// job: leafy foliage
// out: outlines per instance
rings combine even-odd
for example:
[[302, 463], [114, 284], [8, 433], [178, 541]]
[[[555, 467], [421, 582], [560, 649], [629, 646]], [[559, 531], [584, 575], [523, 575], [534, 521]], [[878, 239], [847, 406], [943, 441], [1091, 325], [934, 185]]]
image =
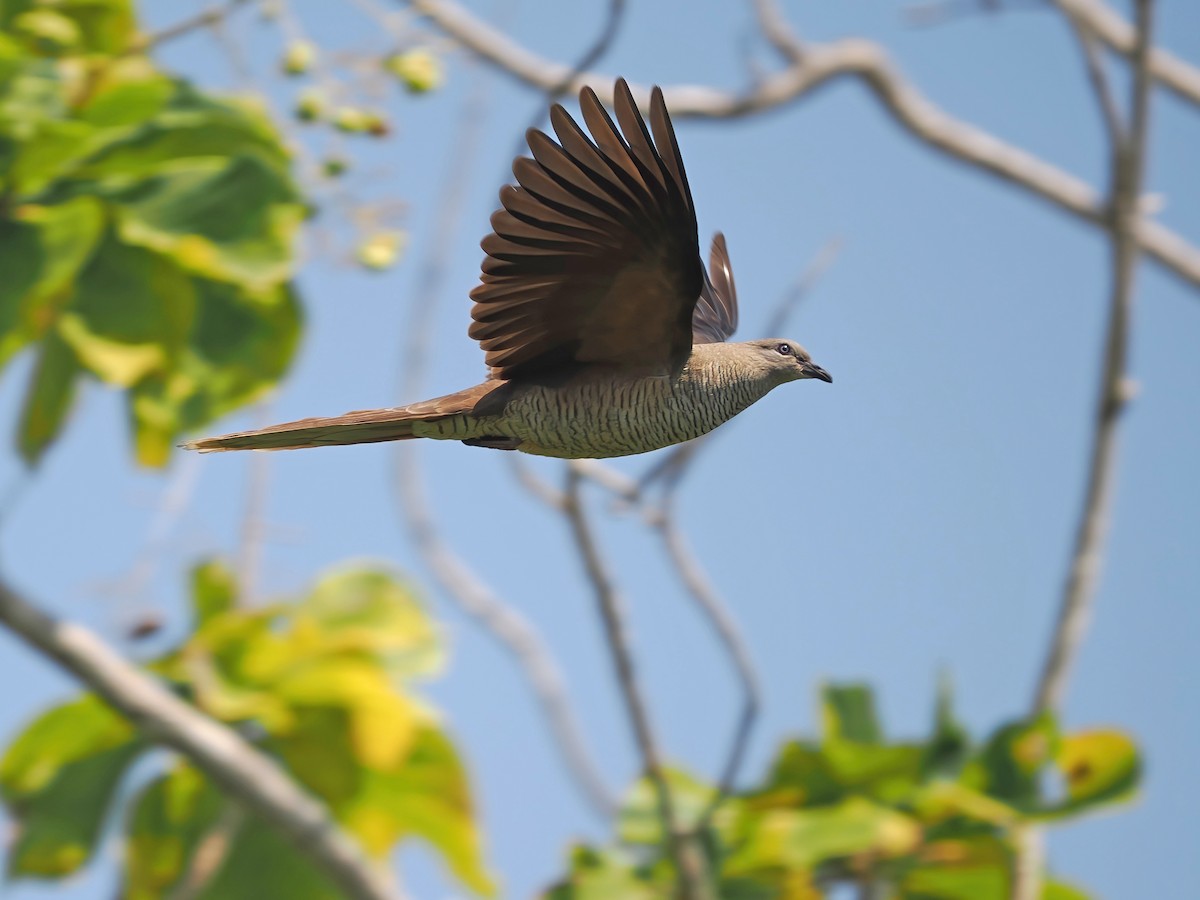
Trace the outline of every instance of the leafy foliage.
[[138, 49], [132, 9], [128, 0], [84, 0], [57, 3], [7, 2], [0, 7], [0, 272], [0, 368], [26, 348], [37, 356], [16, 439], [24, 459], [34, 464], [63, 429], [81, 378], [90, 377], [126, 392], [137, 457], [145, 465], [163, 465], [176, 438], [255, 398], [278, 381], [292, 359], [301, 329], [300, 308], [290, 283], [293, 239], [307, 211], [290, 177], [290, 158], [264, 113], [254, 105], [211, 97], [158, 70]]
[[[1010, 897], [1015, 835], [1021, 827], [1077, 815], [1127, 798], [1137, 786], [1141, 766], [1137, 749], [1125, 735], [1111, 730], [1091, 730], [1063, 736], [1050, 716], [1005, 725], [976, 746], [951, 712], [948, 692], [939, 697], [932, 735], [923, 743], [887, 743], [869, 689], [861, 685], [829, 686], [823, 691], [821, 741], [792, 740], [782, 746], [765, 780], [756, 788], [726, 798], [710, 815], [715, 789], [678, 770], [668, 773], [680, 827], [705, 855], [715, 896], [748, 900], [819, 898], [837, 884], [874, 884], [898, 900], [1005, 900]], [[616, 849], [575, 848], [566, 878], [545, 894], [553, 900], [611, 897], [646, 898], [671, 896], [673, 881], [651, 785], [643, 780], [633, 787], [621, 815]], [[1087, 895], [1060, 882], [1046, 883], [1044, 900], [1080, 899]], [[1062, 786], [1056, 794], [1045, 786], [1053, 780]]]
[[[207, 714], [233, 725], [282, 762], [295, 779], [327, 803], [335, 816], [376, 856], [383, 857], [399, 841], [416, 837], [435, 847], [461, 884], [482, 895], [495, 890], [483, 862], [464, 766], [436, 717], [405, 685], [439, 670], [443, 657], [439, 633], [409, 589], [386, 572], [364, 567], [338, 570], [319, 580], [309, 594], [294, 604], [251, 609], [239, 608], [231, 574], [217, 562], [196, 566], [191, 582], [195, 631], [178, 647], [149, 666]], [[316, 900], [341, 896], [299, 852], [238, 811], [200, 771], [178, 759], [133, 794], [124, 817], [125, 859], [123, 898], [145, 900], [171, 896], [182, 880], [204, 872], [200, 897], [225, 900], [272, 895]], [[9, 876], [62, 877], [78, 870], [92, 857], [104, 823], [115, 815], [118, 792], [129, 766], [150, 748], [130, 725], [94, 695], [88, 695], [47, 712], [15, 739], [0, 762], [0, 795], [18, 823], [18, 838], [8, 860]]]

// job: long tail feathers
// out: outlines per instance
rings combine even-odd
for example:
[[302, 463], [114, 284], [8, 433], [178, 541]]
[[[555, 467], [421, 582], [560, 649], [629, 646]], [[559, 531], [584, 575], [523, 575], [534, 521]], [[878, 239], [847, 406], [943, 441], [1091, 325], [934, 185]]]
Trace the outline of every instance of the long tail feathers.
[[188, 441], [180, 445], [184, 448], [206, 452], [237, 450], [282, 450], [412, 439], [413, 423], [427, 418], [406, 408], [357, 411], [338, 417], [310, 418], [254, 430]]
[[455, 393], [401, 407], [357, 411], [334, 417], [310, 418], [254, 430], [188, 441], [180, 445], [184, 448], [204, 452], [236, 450], [282, 450], [403, 440], [419, 437], [412, 432], [415, 423], [435, 421], [462, 414], [479, 413], [483, 400], [504, 386], [503, 381], [488, 381]]

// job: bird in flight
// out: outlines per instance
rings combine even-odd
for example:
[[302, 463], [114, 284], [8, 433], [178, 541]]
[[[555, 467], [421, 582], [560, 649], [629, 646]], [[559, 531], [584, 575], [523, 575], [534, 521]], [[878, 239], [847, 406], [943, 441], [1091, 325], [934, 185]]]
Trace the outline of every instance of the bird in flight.
[[182, 446], [202, 451], [290, 449], [425, 438], [561, 458], [602, 458], [638, 454], [693, 439], [719, 426], [783, 383], [803, 379], [833, 380], [796, 341], [776, 338], [729, 344], [738, 319], [736, 290], [725, 241], [720, 232], [713, 239], [708, 272], [700, 259], [696, 213], [680, 153], [661, 89], [651, 91], [648, 128], [624, 79], [615, 82], [614, 122], [591, 88], [581, 90], [579, 106], [590, 136], [556, 103], [549, 117], [558, 142], [532, 128], [526, 135], [532, 157], [518, 157], [513, 166], [516, 182], [500, 190], [501, 209], [492, 215], [479, 285], [473, 289], [470, 334], [483, 348], [490, 376], [482, 383], [448, 395], [400, 407], [353, 412], [335, 417], [306, 419], [255, 430], [190, 441]]

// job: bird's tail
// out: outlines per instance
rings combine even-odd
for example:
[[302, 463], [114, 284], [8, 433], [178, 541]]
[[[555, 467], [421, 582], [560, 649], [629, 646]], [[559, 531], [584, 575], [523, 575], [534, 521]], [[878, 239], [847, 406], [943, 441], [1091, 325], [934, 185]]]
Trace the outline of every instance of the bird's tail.
[[400, 440], [413, 438], [413, 422], [422, 418], [407, 413], [402, 409], [381, 409], [349, 413], [343, 416], [310, 418], [259, 429], [187, 441], [180, 445], [184, 448], [204, 452], [238, 450], [282, 450]]
[[238, 450], [282, 450], [414, 439], [413, 427], [415, 423], [434, 421], [456, 415], [472, 412], [478, 401], [498, 385], [494, 381], [450, 395], [402, 407], [357, 411], [334, 417], [310, 418], [259, 429], [188, 441], [180, 445], [184, 448], [204, 452]]

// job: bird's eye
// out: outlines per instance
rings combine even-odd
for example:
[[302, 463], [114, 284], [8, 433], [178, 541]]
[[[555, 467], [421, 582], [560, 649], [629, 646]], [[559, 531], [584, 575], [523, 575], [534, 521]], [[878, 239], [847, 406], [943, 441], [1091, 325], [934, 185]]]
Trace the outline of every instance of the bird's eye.
[[792, 349], [790, 345], [786, 343], [781, 343], [775, 348], [780, 355], [788, 356], [792, 355]]

